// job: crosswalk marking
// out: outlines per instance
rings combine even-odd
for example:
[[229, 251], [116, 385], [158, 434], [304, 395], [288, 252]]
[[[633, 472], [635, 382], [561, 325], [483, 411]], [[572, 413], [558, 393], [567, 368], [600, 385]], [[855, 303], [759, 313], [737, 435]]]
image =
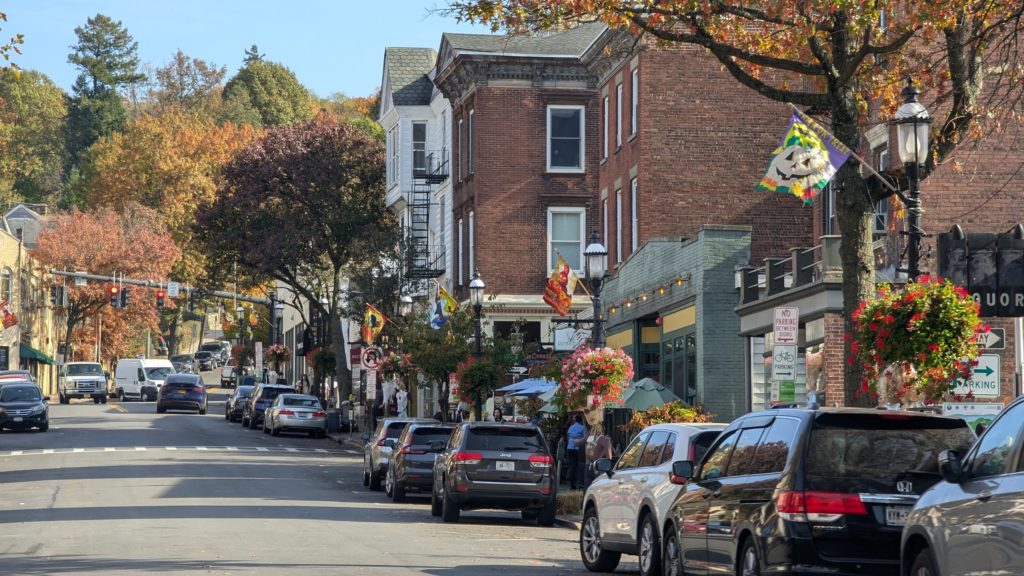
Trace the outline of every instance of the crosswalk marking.
[[108, 447], [104, 448], [105, 453], [106, 452], [112, 452], [116, 451], [116, 448]]
[[195, 450], [202, 451], [207, 451], [207, 447], [203, 446], [199, 446], [195, 448], [197, 449]]
[[177, 447], [169, 446], [165, 448], [167, 449], [165, 450], [171, 451], [175, 451], [178, 449]]
[[73, 451], [75, 453], [81, 453], [85, 451], [85, 449], [83, 448], [74, 448]]
[[146, 451], [146, 447], [134, 447], [135, 451]]
[[265, 452], [268, 451], [268, 448], [262, 447], [257, 447], [256, 450], [261, 452]]
[[296, 452], [299, 451], [295, 448], [286, 448], [284, 449], [288, 452]]
[[41, 451], [44, 454], [53, 454], [55, 450], [51, 449], [45, 449]]

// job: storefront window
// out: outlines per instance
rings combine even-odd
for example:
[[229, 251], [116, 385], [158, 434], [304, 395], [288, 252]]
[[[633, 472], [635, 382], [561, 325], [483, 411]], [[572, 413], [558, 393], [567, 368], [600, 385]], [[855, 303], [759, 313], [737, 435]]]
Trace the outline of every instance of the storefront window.
[[751, 337], [750, 342], [751, 406], [752, 411], [761, 410], [770, 408], [775, 402], [805, 402], [807, 387], [807, 366], [805, 350], [801, 348], [798, 351], [793, 381], [777, 382], [772, 380], [773, 348], [766, 346], [766, 340], [771, 341], [763, 337]]

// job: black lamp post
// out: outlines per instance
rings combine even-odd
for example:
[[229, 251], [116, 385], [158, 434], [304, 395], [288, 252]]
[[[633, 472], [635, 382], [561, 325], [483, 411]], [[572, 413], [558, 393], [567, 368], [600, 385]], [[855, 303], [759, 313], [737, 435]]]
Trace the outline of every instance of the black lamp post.
[[897, 125], [897, 134], [900, 157], [904, 164], [909, 184], [908, 221], [908, 274], [909, 280], [913, 281], [921, 274], [920, 265], [921, 241], [925, 234], [921, 223], [923, 212], [920, 200], [920, 190], [921, 170], [927, 161], [929, 150], [929, 131], [931, 119], [927, 110], [918, 101], [919, 89], [913, 85], [912, 79], [908, 78], [907, 86], [902, 91], [904, 102], [898, 109], [893, 123]]
[[589, 243], [584, 252], [585, 260], [585, 274], [590, 286], [593, 305], [593, 330], [592, 339], [594, 348], [602, 348], [604, 344], [601, 313], [601, 292], [603, 281], [607, 273], [607, 261], [608, 251], [600, 242], [599, 236], [596, 230], [589, 236]]
[[[475, 356], [478, 360], [482, 355], [481, 320], [481, 315], [483, 304], [485, 285], [481, 277], [477, 269], [469, 285], [469, 289], [471, 301], [475, 314]], [[482, 398], [478, 391], [475, 398], [475, 417], [478, 421], [482, 419]]]

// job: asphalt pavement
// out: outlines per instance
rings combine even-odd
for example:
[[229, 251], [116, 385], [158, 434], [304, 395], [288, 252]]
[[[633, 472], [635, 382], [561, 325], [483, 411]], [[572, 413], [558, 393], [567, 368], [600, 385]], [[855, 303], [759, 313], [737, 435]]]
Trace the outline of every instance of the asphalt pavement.
[[[361, 486], [362, 454], [348, 446], [298, 435], [273, 437], [225, 421], [223, 400], [230, 391], [211, 387], [208, 415], [171, 412], [157, 415], [153, 402], [50, 404], [50, 431], [0, 433], [0, 573], [15, 575], [94, 574], [112, 575], [165, 574], [333, 574], [386, 575], [423, 574], [450, 576], [489, 573], [530, 575], [583, 574], [574, 530], [539, 527], [509, 512], [466, 512], [460, 524], [444, 524], [429, 514], [429, 499], [417, 498], [400, 505]], [[636, 563], [624, 561], [620, 573], [635, 571]], [[203, 381], [215, 383], [215, 373], [206, 373]]]

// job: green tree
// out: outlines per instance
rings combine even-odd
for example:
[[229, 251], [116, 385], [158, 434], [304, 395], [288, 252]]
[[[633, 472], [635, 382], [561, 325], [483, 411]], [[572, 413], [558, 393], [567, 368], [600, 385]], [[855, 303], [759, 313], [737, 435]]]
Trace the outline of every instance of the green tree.
[[239, 123], [246, 122], [258, 127], [293, 124], [310, 120], [314, 114], [311, 95], [288, 68], [280, 64], [259, 59], [253, 59], [246, 62], [236, 75], [227, 82], [222, 94], [229, 111], [226, 119]]
[[63, 129], [67, 111], [64, 93], [44, 74], [29, 70], [24, 71], [0, 70], [0, 194], [14, 201], [44, 202], [60, 191], [64, 156]]
[[474, 319], [472, 311], [463, 308], [457, 311], [441, 329], [435, 331], [431, 325], [429, 316], [423, 313], [412, 316], [401, 330], [402, 347], [410, 356], [413, 363], [427, 380], [438, 385], [439, 395], [437, 399], [439, 410], [446, 419], [449, 412], [450, 378], [471, 354], [473, 350]]
[[116, 22], [104, 15], [98, 14], [94, 17], [88, 18], [84, 27], [76, 27], [74, 31], [79, 41], [72, 47], [72, 52], [68, 57], [68, 62], [79, 68], [85, 81], [80, 87], [76, 84], [76, 94], [85, 93], [92, 96], [136, 85], [145, 80], [146, 76], [139, 71], [138, 45], [120, 21]]
[[[900, 98], [901, 81], [912, 74], [938, 101], [931, 109], [944, 114], [933, 123], [932, 148], [925, 175], [950, 156], [956, 148], [989, 131], [997, 131], [1001, 122], [1019, 117], [1024, 68], [1018, 43], [1024, 7], [1020, 0], [877, 0], [869, 2], [826, 0], [781, 0], [774, 2], [751, 2], [747, 0], [688, 0], [669, 2], [636, 2], [625, 0], [551, 0], [543, 3], [532, 0], [452, 0], [448, 9], [459, 17], [514, 31], [561, 29], [582, 22], [602, 21], [615, 28], [670, 44], [692, 45], [707, 51], [740, 84], [771, 100], [790, 103], [830, 114], [832, 133], [850, 148], [859, 150], [865, 128], [893, 115]], [[848, 161], [832, 180], [842, 191], [837, 198], [837, 214], [842, 235], [843, 298], [847, 332], [859, 302], [870, 299], [876, 287], [871, 233], [874, 205], [890, 193], [878, 180], [864, 179], [856, 162]], [[847, 363], [844, 384], [847, 405], [865, 404], [866, 399], [858, 397], [862, 377], [858, 365]]]

